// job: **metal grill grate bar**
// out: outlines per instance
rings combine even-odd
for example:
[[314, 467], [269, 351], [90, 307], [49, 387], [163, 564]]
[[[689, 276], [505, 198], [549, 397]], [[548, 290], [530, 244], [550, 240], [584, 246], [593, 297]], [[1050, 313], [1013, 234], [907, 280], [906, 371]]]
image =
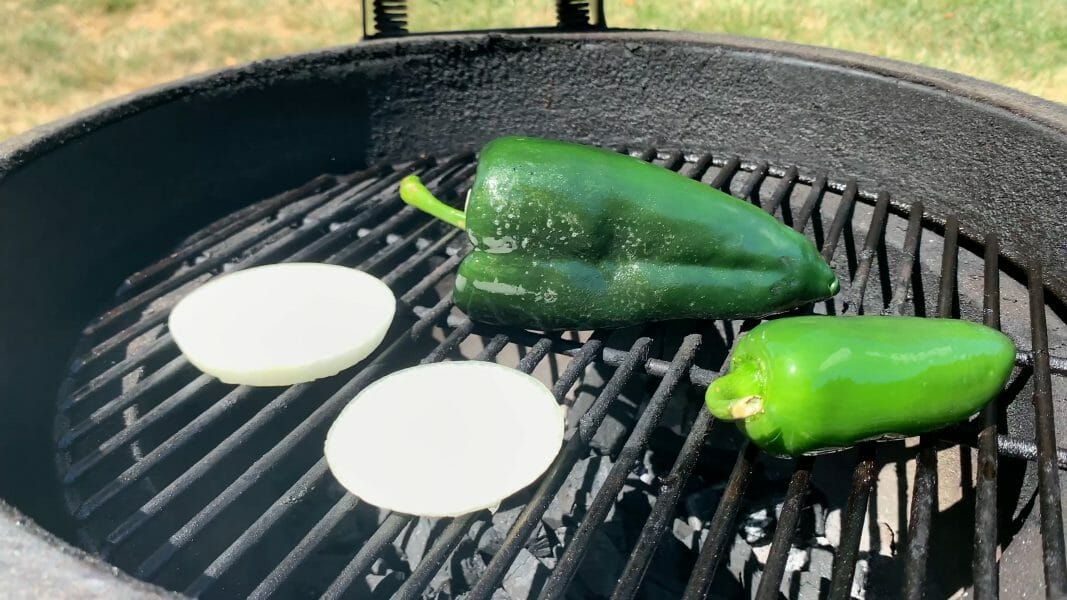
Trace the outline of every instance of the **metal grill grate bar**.
[[799, 519], [800, 513], [809, 488], [813, 459], [809, 457], [802, 457], [797, 460], [797, 465], [789, 485], [772, 541], [769, 555], [763, 570], [755, 600], [777, 600], [779, 593], [779, 588], [785, 570], [786, 562]]
[[[933, 515], [937, 510], [937, 490], [938, 486], [937, 457], [934, 437], [929, 434], [920, 437], [920, 449], [917, 459], [905, 556], [905, 570], [904, 597], [912, 599], [921, 599], [925, 588]], [[955, 298], [958, 251], [958, 225], [954, 216], [946, 221], [938, 300], [938, 317], [947, 318], [952, 315]]]
[[959, 227], [957, 218], [953, 215], [946, 219], [944, 243], [940, 275], [940, 285], [938, 299], [938, 318], [948, 318], [954, 316], [957, 290]]
[[768, 173], [768, 165], [765, 161], [761, 161], [756, 166], [740, 191], [736, 196], [740, 199], [749, 201], [757, 206], [761, 206], [760, 198], [758, 193]]
[[[658, 151], [654, 148], [648, 147], [638, 152], [635, 157], [645, 162], [651, 162], [658, 157]], [[629, 152], [624, 151], [625, 154]]]
[[1040, 264], [1032, 267], [1028, 274], [1034, 367], [1034, 400], [1036, 416], [1036, 440], [1038, 448], [1038, 477], [1043, 557], [1047, 598], [1067, 598], [1067, 560], [1065, 556], [1060, 487], [1056, 459], [1056, 441], [1051, 384], [1051, 374], [1048, 361], [1048, 336], [1045, 312], [1044, 289]]
[[[64, 484], [72, 483], [112, 453], [129, 443], [148, 428], [166, 418], [186, 402], [198, 396], [207, 387], [217, 381], [209, 375], [200, 375], [191, 382], [124, 428], [115, 435], [100, 444], [68, 467], [63, 477]], [[71, 441], [64, 437], [58, 442], [61, 448], [67, 447]]]
[[842, 199], [835, 214], [821, 252], [821, 256], [829, 263], [833, 260], [840, 238], [844, 230], [846, 223], [850, 221], [854, 209], [858, 188], [855, 180], [850, 180], [842, 194]]
[[135, 355], [129, 355], [105, 370], [62, 400], [58, 406], [59, 412], [64, 412], [80, 404], [103, 388], [128, 374], [148, 361], [167, 351], [174, 352], [175, 348], [171, 334], [167, 331]]
[[[997, 434], [999, 397], [985, 407], [980, 416], [981, 430], [978, 435], [978, 462], [976, 486], [976, 511], [975, 552], [973, 564], [974, 580], [974, 596], [978, 600], [996, 599], [999, 595], [999, 567], [997, 561], [997, 489], [998, 451]], [[995, 235], [988, 235], [985, 241], [984, 284], [983, 308], [985, 326], [1000, 329], [999, 243]]]
[[59, 449], [66, 449], [107, 419], [113, 417], [174, 376], [180, 373], [190, 371], [192, 365], [183, 355], [179, 355], [158, 370], [143, 379], [129, 389], [91, 413], [88, 418], [70, 427], [68, 431], [56, 441]]
[[[87, 519], [111, 499], [147, 474], [147, 472], [194, 439], [196, 435], [230, 409], [247, 398], [254, 390], [249, 387], [238, 387], [226, 394], [222, 399], [139, 460], [117, 477], [107, 483], [103, 488], [91, 495], [82, 502], [75, 513], [75, 517], [80, 520]], [[195, 480], [195, 476], [191, 476], [190, 481]]]
[[877, 252], [877, 248], [883, 237], [884, 229], [889, 207], [889, 193], [881, 192], [878, 197], [876, 206], [859, 260], [857, 271], [848, 294], [842, 302], [843, 312], [852, 311], [862, 315], [865, 291], [871, 273], [873, 262]]
[[825, 173], [820, 173], [815, 178], [811, 185], [810, 190], [800, 210], [793, 223], [793, 227], [796, 231], [803, 232], [827, 189], [828, 180]]
[[[1002, 456], [1030, 461], [1036, 461], [1039, 455], [1038, 446], [1034, 441], [1006, 435], [997, 435], [998, 453]], [[1058, 446], [1055, 451], [1055, 460], [1060, 470], [1067, 470], [1067, 449]], [[967, 442], [974, 443], [974, 438]], [[949, 440], [956, 441], [954, 437]]]
[[782, 206], [785, 201], [791, 194], [798, 180], [798, 169], [794, 166], [789, 166], [781, 177], [778, 185], [774, 193], [764, 208], [767, 212], [773, 215]]
[[479, 513], [472, 513], [455, 518], [442, 533], [440, 539], [435, 542], [427, 554], [393, 597], [403, 600], [413, 600], [421, 597], [423, 590], [443, 564], [449, 555], [454, 550], [477, 517]]
[[928, 436], [921, 436], [920, 449], [917, 461], [912, 493], [911, 514], [909, 522], [907, 545], [905, 555], [905, 578], [903, 596], [910, 599], [921, 599], [924, 594], [924, 587], [928, 564], [929, 543], [931, 535], [932, 515], [936, 512], [937, 480], [937, 457], [933, 439]]
[[[1049, 355], [1048, 360], [1049, 368], [1051, 373], [1062, 375], [1067, 375], [1067, 357]], [[1015, 364], [1019, 366], [1032, 367], [1035, 365], [1033, 352], [1017, 349], [1016, 354]]]
[[[493, 336], [490, 341], [474, 359], [478, 361], [492, 361], [509, 342], [509, 337], [505, 334], [501, 333]], [[424, 360], [424, 363], [430, 361]]]
[[699, 156], [695, 162], [694, 162], [689, 174], [690, 179], [700, 180], [712, 166], [714, 161], [712, 155], [706, 153]]
[[[333, 530], [356, 506], [359, 501], [350, 494], [344, 494], [330, 509], [327, 513], [253, 591], [249, 594], [248, 599], [258, 599], [270, 597], [292, 574], [300, 564], [310, 553], [316, 549]], [[325, 466], [325, 457], [319, 461]]]
[[191, 597], [197, 597], [209, 589], [215, 582], [223, 577], [236, 561], [240, 559], [255, 542], [260, 539], [293, 507], [306, 496], [311, 488], [316, 485], [327, 475], [328, 467], [324, 457], [318, 461], [310, 470], [298, 479], [281, 497], [283, 501], [276, 502], [256, 520], [186, 588], [184, 593]]
[[706, 410], [701, 410], [689, 433], [677, 459], [666, 479], [667, 483], [661, 488], [652, 511], [645, 523], [612, 597], [615, 600], [626, 600], [635, 597], [658, 543], [665, 533], [673, 516], [676, 505], [697, 461], [700, 452], [710, 431], [712, 420], [710, 412]]
[[420, 361], [420, 364], [424, 364], [442, 361], [451, 352], [455, 350], [463, 340], [469, 336], [473, 330], [473, 323], [468, 319], [466, 319], [450, 333], [441, 344], [436, 347], [433, 351]]
[[[688, 172], [688, 177], [696, 181], [700, 181], [701, 179], [713, 165], [713, 157], [709, 154], [704, 154], [698, 157], [697, 161], [693, 164], [693, 168]], [[676, 170], [680, 170], [682, 166], [679, 166]]]
[[427, 291], [455, 269], [465, 256], [471, 251], [472, 247], [468, 244], [461, 250], [437, 267], [428, 275], [406, 293], [400, 297], [400, 302], [414, 309], [413, 303]]
[[[433, 544], [425, 557], [415, 568], [394, 597], [405, 599], [419, 598], [423, 590], [436, 574], [452, 551], [456, 548], [473, 523], [484, 516], [484, 510], [455, 518]], [[530, 349], [529, 354], [520, 361], [517, 369], [529, 375], [552, 347], [551, 339], [543, 338]], [[492, 360], [509, 340], [506, 335], [501, 334], [496, 337], [505, 341], [498, 348], [491, 344], [475, 360]]]
[[679, 151], [675, 150], [667, 153], [663, 166], [668, 169], [674, 171], [678, 171], [685, 163], [685, 156]]
[[415, 517], [398, 513], [391, 513], [382, 523], [371, 537], [363, 543], [359, 550], [320, 598], [320, 600], [336, 600], [342, 597], [355, 580], [369, 570], [372, 564], [400, 534], [403, 530]]
[[745, 442], [740, 452], [720, 501], [709, 525], [709, 533], [699, 554], [683, 596], [684, 600], [702, 600], [706, 597], [727, 542], [733, 529], [743, 496], [747, 488], [759, 450], [753, 443]]
[[589, 508], [573, 539], [564, 552], [541, 592], [538, 598], [557, 598], [562, 597], [585, 553], [593, 533], [603, 520], [623, 485], [628, 472], [647, 444], [652, 431], [656, 426], [682, 377], [694, 360], [702, 337], [697, 334], [687, 335], [672, 362], [670, 370], [666, 373], [623, 447], [616, 461]]
[[[852, 485], [846, 507], [842, 517], [842, 530], [838, 548], [832, 567], [830, 598], [848, 598], [851, 592], [862, 529], [874, 481], [875, 465], [873, 444], [863, 444], [860, 450], [860, 457], [853, 472]], [[921, 233], [922, 204], [917, 202], [911, 206], [903, 251], [905, 257], [895, 278], [894, 293], [889, 306], [882, 312], [888, 314], [901, 314], [903, 310], [917, 255]], [[850, 291], [864, 287], [869, 276], [877, 239], [872, 238], [873, 233], [880, 235], [886, 215], [878, 210], [883, 207], [888, 211], [888, 196], [879, 196], [865, 243], [860, 265]], [[848, 213], [853, 208], [856, 194], [855, 181], [849, 181], [843, 193], [842, 205], [848, 204]], [[844, 312], [862, 307], [861, 303], [845, 307]], [[839, 211], [830, 230], [835, 230], [839, 218], [843, 213]], [[862, 290], [855, 297], [862, 298]]]
[[685, 155], [678, 151], [670, 151], [664, 159], [664, 167], [673, 171], [677, 171], [685, 165]]
[[[606, 415], [609, 406], [619, 394], [640, 362], [647, 357], [651, 339], [641, 337], [633, 345], [625, 360], [617, 369], [594, 403], [579, 420], [577, 428], [572, 432], [563, 449], [543, 477], [535, 492], [509, 530], [500, 547], [468, 596], [468, 600], [482, 600], [489, 598], [530, 536], [574, 465], [582, 456]], [[557, 399], [561, 399], [577, 378], [592, 361], [602, 344], [594, 338], [584, 346], [561, 379], [565, 386], [557, 385], [554, 390]]]
[[[922, 228], [923, 206], [921, 202], [915, 202], [911, 207], [905, 239], [902, 250], [903, 257], [900, 263], [892, 296], [889, 304], [882, 312], [887, 315], [902, 315], [907, 298], [913, 271], [918, 255], [918, 249]], [[952, 277], [955, 273], [955, 259], [952, 263], [953, 272], [949, 273], [945, 271], [946, 266], [943, 262], [941, 272], [942, 282], [946, 281], [946, 277]], [[949, 243], [946, 239], [946, 257], [948, 254]], [[955, 248], [955, 237], [950, 245]], [[941, 293], [945, 293], [943, 285]]]
[[721, 168], [719, 172], [715, 175], [709, 185], [721, 190], [726, 191], [730, 182], [740, 169], [741, 164], [739, 156], [731, 156]]
[[853, 472], [852, 483], [846, 507], [842, 517], [840, 539], [832, 567], [831, 582], [829, 598], [836, 600], [845, 600], [851, 597], [851, 590], [854, 578], [859, 546], [865, 521], [875, 474], [875, 449], [873, 443], [867, 443], [860, 446], [858, 462]]

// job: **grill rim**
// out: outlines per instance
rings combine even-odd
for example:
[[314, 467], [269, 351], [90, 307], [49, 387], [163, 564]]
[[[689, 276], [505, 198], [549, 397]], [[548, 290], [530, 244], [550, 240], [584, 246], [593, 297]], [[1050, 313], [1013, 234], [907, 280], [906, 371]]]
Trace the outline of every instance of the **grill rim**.
[[[498, 38], [538, 44], [545, 41], [631, 41], [645, 43], [694, 45], [767, 55], [773, 59], [806, 61], [815, 67], [834, 68], [915, 84], [1003, 111], [1005, 116], [1049, 128], [1058, 135], [1067, 135], [1067, 107], [984, 81], [944, 71], [839, 50], [725, 35], [669, 32], [610, 32], [602, 33], [519, 34], [502, 32], [414, 36], [401, 40], [375, 40], [308, 53], [301, 53], [200, 74], [141, 90], [38, 127], [0, 143], [0, 181], [31, 162], [57, 148], [134, 115], [168, 103], [283, 77], [318, 65], [339, 66], [355, 61], [371, 61], [430, 47], [440, 42], [483, 43]], [[45, 541], [56, 564], [62, 564], [61, 556], [72, 556], [100, 571], [105, 580], [117, 587], [109, 591], [126, 594], [143, 594], [148, 591], [160, 597], [176, 597], [161, 588], [130, 577], [51, 534], [0, 498], [0, 520], [14, 528], [4, 541], [25, 546], [28, 541]], [[71, 590], [52, 578], [40, 578], [35, 582], [53, 595], [63, 596]]]
[[[153, 584], [137, 579], [99, 558], [73, 545], [37, 524], [34, 520], [0, 497], [0, 545], [7, 550], [0, 559], [0, 580], [9, 585], [15, 585], [29, 597], [74, 598], [109, 597], [175, 599], [185, 597]], [[52, 566], [44, 577], [39, 572], [30, 578], [26, 576], [28, 568], [39, 568], [43, 563]], [[20, 553], [13, 559], [11, 549], [19, 549]]]
[[523, 33], [497, 30], [479, 33], [437, 33], [408, 35], [401, 39], [372, 39], [310, 52], [292, 53], [226, 68], [206, 71], [135, 91], [100, 103], [60, 119], [43, 124], [0, 142], [0, 181], [23, 165], [57, 147], [142, 111], [168, 103], [239, 85], [273, 80], [294, 71], [324, 63], [328, 66], [338, 66], [354, 61], [366, 61], [394, 57], [397, 50], [407, 52], [432, 49], [441, 42], [477, 44], [495, 40], [511, 40], [522, 43], [582, 41], [624, 42], [628, 41], [674, 45], [691, 45], [739, 51], [810, 62], [812, 66], [835, 67], [898, 81], [904, 81], [997, 108], [1017, 117], [1045, 126], [1062, 135], [1067, 135], [1067, 106], [984, 80], [940, 69], [838, 49], [728, 34], [646, 30], [611, 30], [602, 32], [550, 33]]

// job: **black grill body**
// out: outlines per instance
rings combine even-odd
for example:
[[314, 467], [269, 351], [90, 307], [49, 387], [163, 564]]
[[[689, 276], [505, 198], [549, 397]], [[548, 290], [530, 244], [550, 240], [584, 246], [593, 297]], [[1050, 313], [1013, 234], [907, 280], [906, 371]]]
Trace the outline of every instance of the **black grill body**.
[[[1067, 297], [1062, 191], [1067, 183], [1067, 108], [957, 76], [844, 53], [727, 37], [655, 33], [464, 35], [386, 41], [266, 62], [186, 80], [112, 103], [0, 145], [0, 316], [0, 363], [6, 419], [0, 425], [0, 497], [67, 541], [79, 539], [54, 468], [55, 447], [78, 421], [58, 419], [55, 405], [73, 354], [84, 358], [83, 327], [117, 303], [112, 296], [127, 277], [169, 253], [202, 239], [193, 235], [218, 219], [286, 190], [298, 190], [275, 204], [304, 201], [332, 185], [373, 186], [393, 169], [440, 168], [441, 186], [460, 187], [469, 174], [470, 150], [499, 134], [524, 133], [621, 147], [647, 159], [710, 168], [728, 174], [717, 183], [749, 199], [748, 179], [790, 180], [862, 207], [857, 232], [841, 224], [836, 235], [856, 237], [846, 280], [863, 282], [848, 299], [874, 310], [954, 314], [955, 307], [940, 301], [941, 273], [966, 272], [967, 263], [988, 276], [976, 283], [959, 280], [959, 315], [977, 321], [998, 319], [1023, 349], [1018, 400], [1007, 406], [1000, 448], [1001, 519], [1019, 518], [999, 529], [1016, 533], [1003, 553], [1000, 585], [1007, 591], [1029, 589], [1044, 576], [1041, 555], [1051, 562], [1050, 589], [1062, 586], [1062, 524], [1058, 528], [1055, 439], [1050, 426], [1064, 415], [1062, 298]], [[0, 577], [50, 596], [78, 595], [103, 586], [119, 595], [154, 592], [91, 561], [91, 578], [55, 559], [48, 577], [27, 576], [22, 558], [4, 557]], [[683, 340], [675, 351], [635, 366], [641, 348], [601, 348], [588, 359], [648, 371], [664, 385], [705, 384], [718, 364], [697, 364]], [[26, 519], [7, 508], [3, 536], [38, 557], [79, 555]], [[861, 452], [852, 474], [850, 502], [865, 505], [874, 458]], [[935, 527], [932, 541], [909, 537], [905, 561], [922, 565], [941, 535]], [[939, 465], [922, 449], [915, 489], [936, 487]], [[797, 463], [788, 495], [797, 507], [807, 489], [811, 464]], [[525, 339], [531, 352], [579, 355], [585, 346]], [[742, 491], [754, 456], [741, 451], [727, 489]], [[767, 571], [783, 568], [791, 529], [784, 526], [773, 548]], [[829, 203], [818, 214], [823, 241], [834, 236], [836, 214]], [[448, 312], [434, 304], [405, 324], [413, 329]], [[921, 231], [944, 237], [938, 252], [917, 252]], [[919, 500], [909, 512], [921, 521], [932, 509]], [[698, 576], [715, 561], [703, 552], [695, 567]], [[725, 509], [710, 526], [730, 527]], [[390, 216], [384, 210], [367, 224], [373, 229]], [[449, 335], [472, 327], [454, 319]], [[441, 535], [457, 542], [460, 523]], [[918, 592], [924, 580], [908, 578], [909, 591]], [[1040, 458], [1039, 467], [1009, 460]], [[314, 179], [325, 172], [355, 175]], [[956, 543], [972, 544], [969, 530]]]

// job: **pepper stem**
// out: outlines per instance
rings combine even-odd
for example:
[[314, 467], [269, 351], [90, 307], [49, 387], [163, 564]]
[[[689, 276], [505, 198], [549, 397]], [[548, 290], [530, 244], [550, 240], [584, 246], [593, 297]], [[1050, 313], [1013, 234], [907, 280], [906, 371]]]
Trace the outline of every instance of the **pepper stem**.
[[410, 175], [400, 180], [399, 193], [404, 202], [462, 230], [466, 229], [465, 212], [445, 204], [433, 195], [416, 175]]
[[746, 362], [732, 365], [730, 372], [713, 381], [707, 390], [705, 401], [708, 409], [716, 418], [729, 421], [746, 419], [762, 413], [765, 407], [758, 364]]
[[744, 419], [757, 414], [763, 410], [763, 400], [761, 396], [757, 395], [750, 395], [736, 400], [729, 405], [729, 410], [732, 417], [739, 420]]

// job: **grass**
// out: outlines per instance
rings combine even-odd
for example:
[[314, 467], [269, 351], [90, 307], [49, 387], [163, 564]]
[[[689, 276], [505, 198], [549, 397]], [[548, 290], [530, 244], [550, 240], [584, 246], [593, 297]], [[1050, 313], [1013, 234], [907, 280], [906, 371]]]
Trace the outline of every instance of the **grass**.
[[[0, 0], [0, 104], [0, 139], [121, 94], [188, 74], [274, 55], [355, 42], [361, 35], [359, 0]], [[665, 2], [661, 0], [605, 0], [607, 18], [611, 26], [724, 32], [846, 49], [932, 66], [975, 76], [1067, 104], [1067, 2], [1060, 0], [716, 0]], [[410, 0], [411, 28], [417, 31], [546, 25], [553, 22], [554, 4], [551, 0]]]

